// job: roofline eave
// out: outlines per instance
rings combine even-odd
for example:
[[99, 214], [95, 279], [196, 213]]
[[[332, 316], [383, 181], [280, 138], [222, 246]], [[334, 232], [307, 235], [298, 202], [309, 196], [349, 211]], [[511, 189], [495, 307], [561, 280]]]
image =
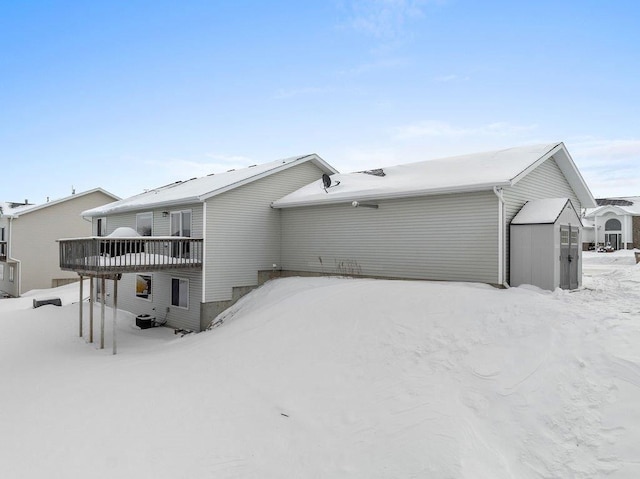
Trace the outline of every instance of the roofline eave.
[[271, 203], [273, 208], [280, 209], [309, 206], [332, 205], [364, 201], [376, 201], [402, 199], [417, 197], [433, 196], [443, 194], [468, 193], [483, 191], [490, 191], [494, 188], [499, 187], [508, 187], [512, 185], [510, 181], [483, 184], [479, 185], [470, 185], [458, 187], [442, 188], [422, 190], [416, 190], [383, 194], [364, 194], [360, 195], [354, 194], [347, 197], [343, 197], [326, 200], [322, 199], [318, 199], [309, 201], [300, 201], [288, 202], [284, 204], [278, 204], [278, 201]]
[[81, 213], [81, 216], [88, 218], [93, 218], [107, 216], [112, 214], [127, 213], [135, 211], [141, 212], [145, 212], [151, 209], [174, 206], [181, 206], [187, 204], [199, 203], [203, 201], [199, 197], [195, 196], [194, 197], [182, 198], [178, 200], [171, 200], [155, 203], [151, 203], [143, 205], [133, 205], [113, 208], [108, 211], [102, 211], [90, 213], [91, 209]]

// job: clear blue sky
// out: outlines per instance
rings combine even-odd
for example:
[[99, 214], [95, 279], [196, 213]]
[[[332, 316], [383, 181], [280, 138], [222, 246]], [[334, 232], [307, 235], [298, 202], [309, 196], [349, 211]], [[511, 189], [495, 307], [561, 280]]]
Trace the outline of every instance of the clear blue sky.
[[123, 197], [182, 179], [314, 151], [343, 172], [471, 152], [545, 142], [564, 141], [595, 196], [640, 195], [640, 2], [632, 0], [502, 1], [443, 0], [207, 1], [0, 0], [0, 163], [3, 177], [0, 200], [40, 202], [99, 186]]

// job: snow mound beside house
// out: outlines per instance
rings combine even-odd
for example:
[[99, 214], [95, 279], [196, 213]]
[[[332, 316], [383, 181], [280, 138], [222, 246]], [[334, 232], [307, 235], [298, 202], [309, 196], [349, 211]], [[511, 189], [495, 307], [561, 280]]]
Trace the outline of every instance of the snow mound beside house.
[[222, 326], [201, 334], [178, 338], [165, 328], [140, 331], [133, 326], [133, 317], [122, 315], [119, 324], [119, 355], [114, 357], [77, 338], [77, 305], [5, 312], [0, 301], [0, 326], [11, 333], [0, 336], [1, 409], [0, 468], [1, 477], [211, 477], [222, 478], [343, 477], [366, 478], [411, 477], [466, 478], [639, 477], [640, 435], [635, 426], [640, 420], [639, 292], [640, 268], [632, 267], [613, 283], [614, 270], [584, 279], [588, 288], [574, 292], [513, 288], [505, 291], [477, 284], [314, 278], [292, 278], [272, 281], [245, 297], [230, 310]]

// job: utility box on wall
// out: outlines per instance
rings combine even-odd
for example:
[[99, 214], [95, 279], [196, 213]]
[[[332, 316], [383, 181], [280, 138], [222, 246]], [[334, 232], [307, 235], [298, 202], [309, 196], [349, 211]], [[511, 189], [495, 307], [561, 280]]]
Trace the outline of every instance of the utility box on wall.
[[581, 235], [582, 225], [580, 218], [569, 198], [553, 198], [528, 201], [513, 219], [510, 226], [510, 268], [511, 286], [530, 284], [548, 290], [561, 289], [576, 289], [582, 285]]

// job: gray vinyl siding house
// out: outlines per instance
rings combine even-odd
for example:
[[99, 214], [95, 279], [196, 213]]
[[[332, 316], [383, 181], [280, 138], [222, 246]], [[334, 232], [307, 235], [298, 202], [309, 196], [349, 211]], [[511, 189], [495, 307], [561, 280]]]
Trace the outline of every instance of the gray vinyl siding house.
[[[182, 270], [173, 270], [168, 272], [148, 272], [142, 271], [138, 273], [123, 274], [119, 282], [118, 308], [138, 315], [147, 314], [161, 322], [165, 321], [176, 329], [195, 330], [194, 325], [199, 324], [202, 283], [202, 275], [200, 271]], [[103, 232], [107, 235], [111, 234], [119, 228], [128, 227], [136, 229], [138, 213], [152, 213], [152, 236], [165, 237], [170, 236], [170, 217], [165, 214], [180, 211], [191, 211], [191, 235], [195, 238], [203, 238], [203, 203], [192, 203], [173, 207], [145, 208], [139, 211], [132, 211], [100, 217], [105, 224]], [[188, 308], [171, 307], [171, 278], [188, 279]], [[150, 294], [146, 297], [136, 294], [136, 289], [138, 276], [150, 277], [152, 286]], [[113, 282], [107, 282], [107, 302], [109, 305], [113, 292]], [[97, 218], [93, 220], [94, 235], [98, 235]]]
[[77, 236], [91, 234], [91, 223], [80, 216], [82, 211], [112, 202], [120, 198], [100, 188], [95, 189], [71, 195], [67, 197], [50, 201], [39, 205], [27, 204], [4, 203], [0, 209], [0, 290], [11, 296], [17, 296], [34, 289], [46, 289], [77, 280], [77, 276], [71, 272], [61, 270], [59, 263], [57, 239], [63, 236]]
[[509, 223], [527, 201], [542, 198], [569, 198], [578, 209], [593, 206], [594, 200], [563, 143], [555, 143], [429, 161], [331, 177], [332, 185], [326, 188], [318, 181], [274, 202], [273, 207], [282, 211], [282, 262], [280, 267], [285, 273], [348, 274], [378, 277], [480, 282], [501, 285], [508, 285], [510, 254]]
[[[105, 241], [125, 227], [149, 236], [125, 238], [121, 241], [144, 242], [146, 238], [157, 243], [165, 242], [169, 252], [174, 239], [184, 241], [192, 239], [202, 245], [202, 257], [192, 256], [192, 263], [157, 267], [146, 271], [144, 266], [133, 265], [135, 254], [130, 255], [130, 263], [98, 272], [76, 265], [88, 263], [76, 260], [69, 262], [69, 268], [83, 275], [106, 278], [106, 303], [112, 306], [114, 285], [117, 280], [118, 308], [139, 315], [147, 314], [170, 327], [198, 332], [207, 327], [215, 317], [239, 297], [258, 285], [258, 271], [271, 270], [280, 263], [281, 245], [280, 212], [270, 207], [272, 202], [321, 177], [337, 172], [317, 155], [306, 155], [172, 184], [101, 207], [85, 211], [83, 215], [92, 219], [94, 237], [60, 239], [61, 253], [71, 251], [71, 244]], [[141, 216], [151, 217], [150, 230], [144, 231], [138, 225]], [[176, 283], [189, 295], [176, 304]], [[171, 218], [179, 218], [182, 214], [182, 231], [175, 231]]]

